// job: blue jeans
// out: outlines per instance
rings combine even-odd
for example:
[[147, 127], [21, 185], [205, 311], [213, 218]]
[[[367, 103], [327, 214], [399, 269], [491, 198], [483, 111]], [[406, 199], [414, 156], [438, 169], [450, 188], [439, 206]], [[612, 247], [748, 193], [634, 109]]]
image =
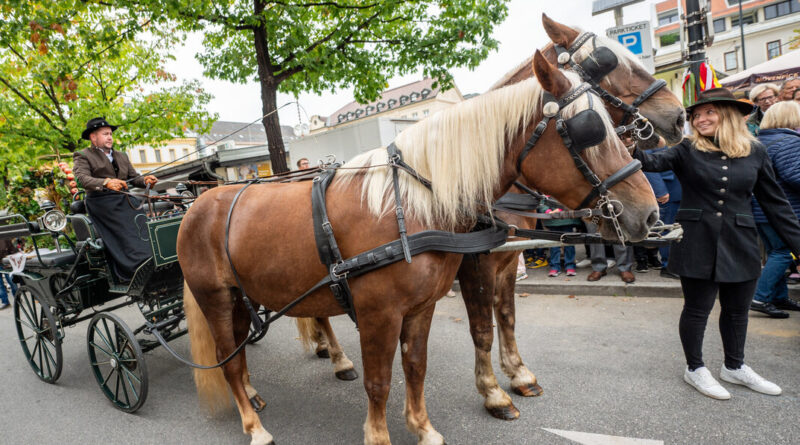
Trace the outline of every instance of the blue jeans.
[[0, 273], [0, 304], [9, 304], [6, 288], [5, 283], [6, 281], [11, 290], [12, 296], [16, 291], [17, 287], [6, 273]]
[[[681, 201], [672, 201], [659, 205], [660, 219], [665, 224], [671, 224], [675, 222], [675, 217]], [[662, 265], [665, 269], [667, 266], [669, 255], [670, 245], [659, 247], [659, 252], [661, 257]]]
[[[551, 270], [556, 270], [561, 271], [560, 261], [561, 259], [561, 247], [550, 247], [549, 264]], [[564, 246], [564, 259], [565, 269], [576, 269], [575, 258], [575, 246]], [[573, 225], [567, 225], [565, 226], [560, 226], [550, 227], [547, 229], [556, 232], [573, 232], [577, 230], [577, 226]]]
[[792, 259], [790, 251], [785, 245], [773, 228], [767, 223], [757, 223], [757, 230], [764, 244], [767, 254], [767, 260], [765, 265], [758, 280], [754, 298], [755, 300], [766, 303], [774, 303], [780, 301], [785, 301], [788, 297], [788, 290], [785, 272], [792, 263]]

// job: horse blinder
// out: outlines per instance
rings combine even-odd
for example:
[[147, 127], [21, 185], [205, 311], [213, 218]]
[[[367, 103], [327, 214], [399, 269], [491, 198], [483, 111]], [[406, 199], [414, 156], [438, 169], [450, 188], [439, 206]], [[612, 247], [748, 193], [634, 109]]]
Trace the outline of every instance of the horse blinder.
[[598, 82], [603, 78], [614, 70], [618, 65], [618, 58], [608, 47], [598, 47], [592, 51], [589, 57], [582, 61], [579, 65], [592, 82]]
[[601, 117], [597, 111], [589, 108], [578, 113], [573, 117], [564, 120], [564, 124], [569, 137], [573, 144], [572, 148], [579, 152], [589, 147], [597, 145], [604, 141], [607, 135], [605, 126]]

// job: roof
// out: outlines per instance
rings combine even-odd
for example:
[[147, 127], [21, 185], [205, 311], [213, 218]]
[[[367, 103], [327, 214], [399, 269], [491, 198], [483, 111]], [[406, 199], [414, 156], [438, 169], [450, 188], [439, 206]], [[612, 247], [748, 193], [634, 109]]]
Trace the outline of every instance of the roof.
[[362, 105], [355, 101], [349, 103], [333, 113], [326, 119], [326, 127], [332, 127], [344, 122], [353, 121], [369, 115], [373, 115], [390, 110], [396, 109], [412, 103], [434, 98], [439, 94], [440, 90], [438, 86], [434, 89], [433, 84], [436, 80], [429, 78], [425, 78], [419, 81], [411, 83], [391, 89], [383, 91], [380, 98], [367, 104]]
[[[205, 145], [211, 145], [228, 141], [232, 141], [239, 144], [265, 144], [267, 139], [264, 127], [259, 120], [253, 123], [229, 121], [218, 121], [214, 122], [209, 132], [200, 136], [205, 139]], [[281, 125], [281, 132], [284, 140], [294, 138], [293, 128], [287, 125]]]

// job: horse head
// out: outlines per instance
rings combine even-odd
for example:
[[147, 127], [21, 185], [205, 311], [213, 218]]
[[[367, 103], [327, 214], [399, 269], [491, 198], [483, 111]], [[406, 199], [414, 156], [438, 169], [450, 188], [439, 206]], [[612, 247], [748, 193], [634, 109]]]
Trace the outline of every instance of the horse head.
[[[668, 144], [675, 144], [681, 141], [685, 117], [682, 104], [676, 96], [665, 87], [665, 82], [657, 80], [647, 72], [634, 55], [617, 42], [605, 37], [582, 32], [557, 22], [543, 14], [542, 18], [543, 26], [553, 44], [546, 47], [543, 51], [549, 61], [562, 64], [569, 63], [558, 58], [570, 58], [573, 64], [602, 88], [626, 104], [633, 104], [652, 125], [656, 133], [664, 137]], [[624, 109], [612, 105], [607, 107], [615, 123], [625, 125], [630, 118]], [[640, 140], [640, 148], [654, 148], [658, 142], [657, 136]]]
[[[637, 241], [643, 239], [658, 218], [658, 207], [648, 182], [614, 131], [610, 118], [598, 96], [588, 89], [588, 85], [579, 82], [577, 75], [563, 72], [546, 60], [538, 49], [533, 58], [533, 70], [543, 90], [550, 94], [544, 96], [540, 115], [550, 116], [537, 141], [532, 139], [541, 125], [531, 124], [511, 145], [513, 162], [518, 162], [520, 173], [528, 184], [545, 193], [551, 195], [570, 208], [604, 205], [605, 210], [610, 203], [617, 218], [599, 217], [600, 234], [609, 239], [617, 239], [618, 228], [626, 240]], [[534, 148], [526, 149], [530, 142], [534, 140]]]

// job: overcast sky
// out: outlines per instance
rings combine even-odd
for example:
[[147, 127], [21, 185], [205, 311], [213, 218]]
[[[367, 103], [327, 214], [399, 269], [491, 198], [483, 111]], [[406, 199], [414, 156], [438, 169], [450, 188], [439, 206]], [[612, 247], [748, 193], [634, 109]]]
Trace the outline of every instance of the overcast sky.
[[[507, 19], [495, 28], [494, 36], [499, 42], [499, 48], [474, 70], [456, 69], [452, 71], [457, 86], [463, 94], [484, 92], [497, 80], [532, 54], [536, 49], [544, 46], [549, 40], [541, 25], [541, 15], [544, 11], [552, 18], [562, 23], [603, 34], [607, 28], [614, 25], [613, 11], [591, 17], [592, 0], [511, 0]], [[215, 97], [207, 106], [209, 111], [218, 113], [220, 120], [250, 122], [260, 119], [261, 113], [260, 89], [257, 83], [237, 84], [204, 78], [202, 74], [202, 67], [194, 56], [203, 49], [200, 35], [194, 35], [187, 39], [187, 44], [175, 53], [177, 60], [168, 65], [168, 70], [177, 75], [179, 79], [200, 79], [204, 88]], [[345, 89], [320, 95], [304, 94], [299, 97], [299, 102], [309, 116], [316, 114], [326, 116], [352, 100], [352, 90]], [[624, 24], [651, 19], [651, 13], [655, 0], [647, 0], [624, 8]], [[293, 105], [280, 110], [280, 119], [282, 125], [294, 125], [298, 123], [297, 108]], [[394, 78], [389, 81], [390, 89], [419, 79], [423, 76], [420, 74]], [[292, 96], [278, 93], [278, 106], [294, 100]], [[306, 116], [300, 112], [303, 123], [308, 123]]]

